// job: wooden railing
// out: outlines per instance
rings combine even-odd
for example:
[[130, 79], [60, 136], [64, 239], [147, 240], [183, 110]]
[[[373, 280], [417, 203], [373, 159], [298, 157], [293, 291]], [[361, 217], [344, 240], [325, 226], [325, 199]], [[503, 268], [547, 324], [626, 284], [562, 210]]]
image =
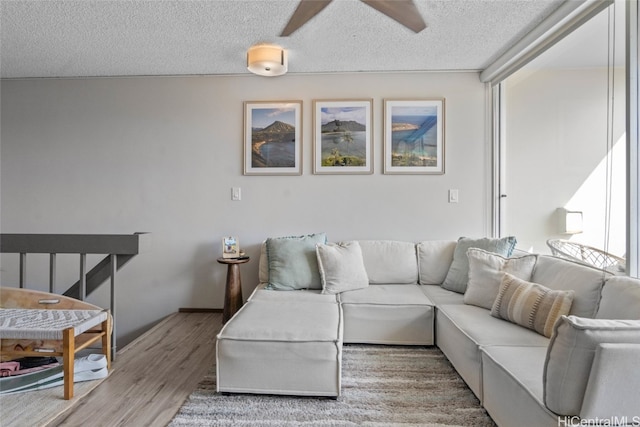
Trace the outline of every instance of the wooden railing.
[[[19, 253], [19, 287], [24, 288], [27, 283], [27, 254], [49, 254], [49, 292], [72, 297], [83, 301], [100, 286], [109, 280], [110, 286], [110, 310], [113, 317], [112, 355], [115, 359], [116, 348], [116, 272], [144, 249], [147, 245], [148, 238], [147, 233], [136, 233], [128, 235], [104, 234], [95, 235], [77, 234], [0, 234], [0, 253]], [[57, 254], [79, 254], [79, 279], [62, 292], [57, 291], [56, 276]], [[106, 256], [87, 273], [87, 254], [105, 254]]]

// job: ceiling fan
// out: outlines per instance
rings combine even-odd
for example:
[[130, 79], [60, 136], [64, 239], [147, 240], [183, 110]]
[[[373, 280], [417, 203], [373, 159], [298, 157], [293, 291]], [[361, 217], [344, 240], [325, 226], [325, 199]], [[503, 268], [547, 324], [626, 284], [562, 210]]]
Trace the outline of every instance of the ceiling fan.
[[[427, 26], [415, 5], [413, 0], [360, 0], [364, 3], [390, 17], [406, 27], [417, 33], [423, 30]], [[281, 36], [289, 36], [325, 8], [333, 0], [301, 0], [291, 18], [282, 32]]]

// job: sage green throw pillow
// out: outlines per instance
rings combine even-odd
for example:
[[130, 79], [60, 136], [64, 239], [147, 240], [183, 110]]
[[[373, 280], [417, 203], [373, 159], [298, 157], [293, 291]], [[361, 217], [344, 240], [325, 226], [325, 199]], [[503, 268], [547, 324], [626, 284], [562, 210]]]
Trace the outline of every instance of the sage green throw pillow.
[[269, 271], [267, 289], [280, 290], [322, 289], [316, 254], [316, 245], [326, 243], [326, 233], [317, 233], [312, 235], [269, 238], [266, 242], [266, 248]]
[[460, 293], [465, 293], [468, 281], [469, 263], [467, 256], [468, 249], [473, 248], [478, 248], [507, 257], [511, 256], [517, 242], [515, 237], [510, 236], [499, 239], [487, 238], [474, 239], [463, 237], [459, 238], [454, 251], [453, 261], [442, 285], [443, 288]]

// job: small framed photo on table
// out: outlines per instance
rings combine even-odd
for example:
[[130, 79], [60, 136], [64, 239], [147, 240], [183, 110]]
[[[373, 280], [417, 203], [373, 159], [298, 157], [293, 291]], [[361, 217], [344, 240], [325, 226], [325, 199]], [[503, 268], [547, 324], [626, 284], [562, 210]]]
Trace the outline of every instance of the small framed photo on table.
[[237, 258], [240, 256], [240, 252], [239, 243], [237, 237], [231, 236], [222, 238], [223, 248], [223, 258]]

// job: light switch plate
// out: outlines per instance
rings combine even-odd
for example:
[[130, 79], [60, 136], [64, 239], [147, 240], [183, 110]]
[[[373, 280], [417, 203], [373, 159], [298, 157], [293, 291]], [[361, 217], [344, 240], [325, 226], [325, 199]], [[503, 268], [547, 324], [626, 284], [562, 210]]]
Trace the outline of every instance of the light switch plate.
[[458, 203], [459, 201], [458, 189], [450, 189], [449, 192], [448, 196], [449, 200], [449, 203]]
[[231, 198], [232, 201], [240, 201], [241, 199], [241, 188], [239, 187], [232, 187]]

